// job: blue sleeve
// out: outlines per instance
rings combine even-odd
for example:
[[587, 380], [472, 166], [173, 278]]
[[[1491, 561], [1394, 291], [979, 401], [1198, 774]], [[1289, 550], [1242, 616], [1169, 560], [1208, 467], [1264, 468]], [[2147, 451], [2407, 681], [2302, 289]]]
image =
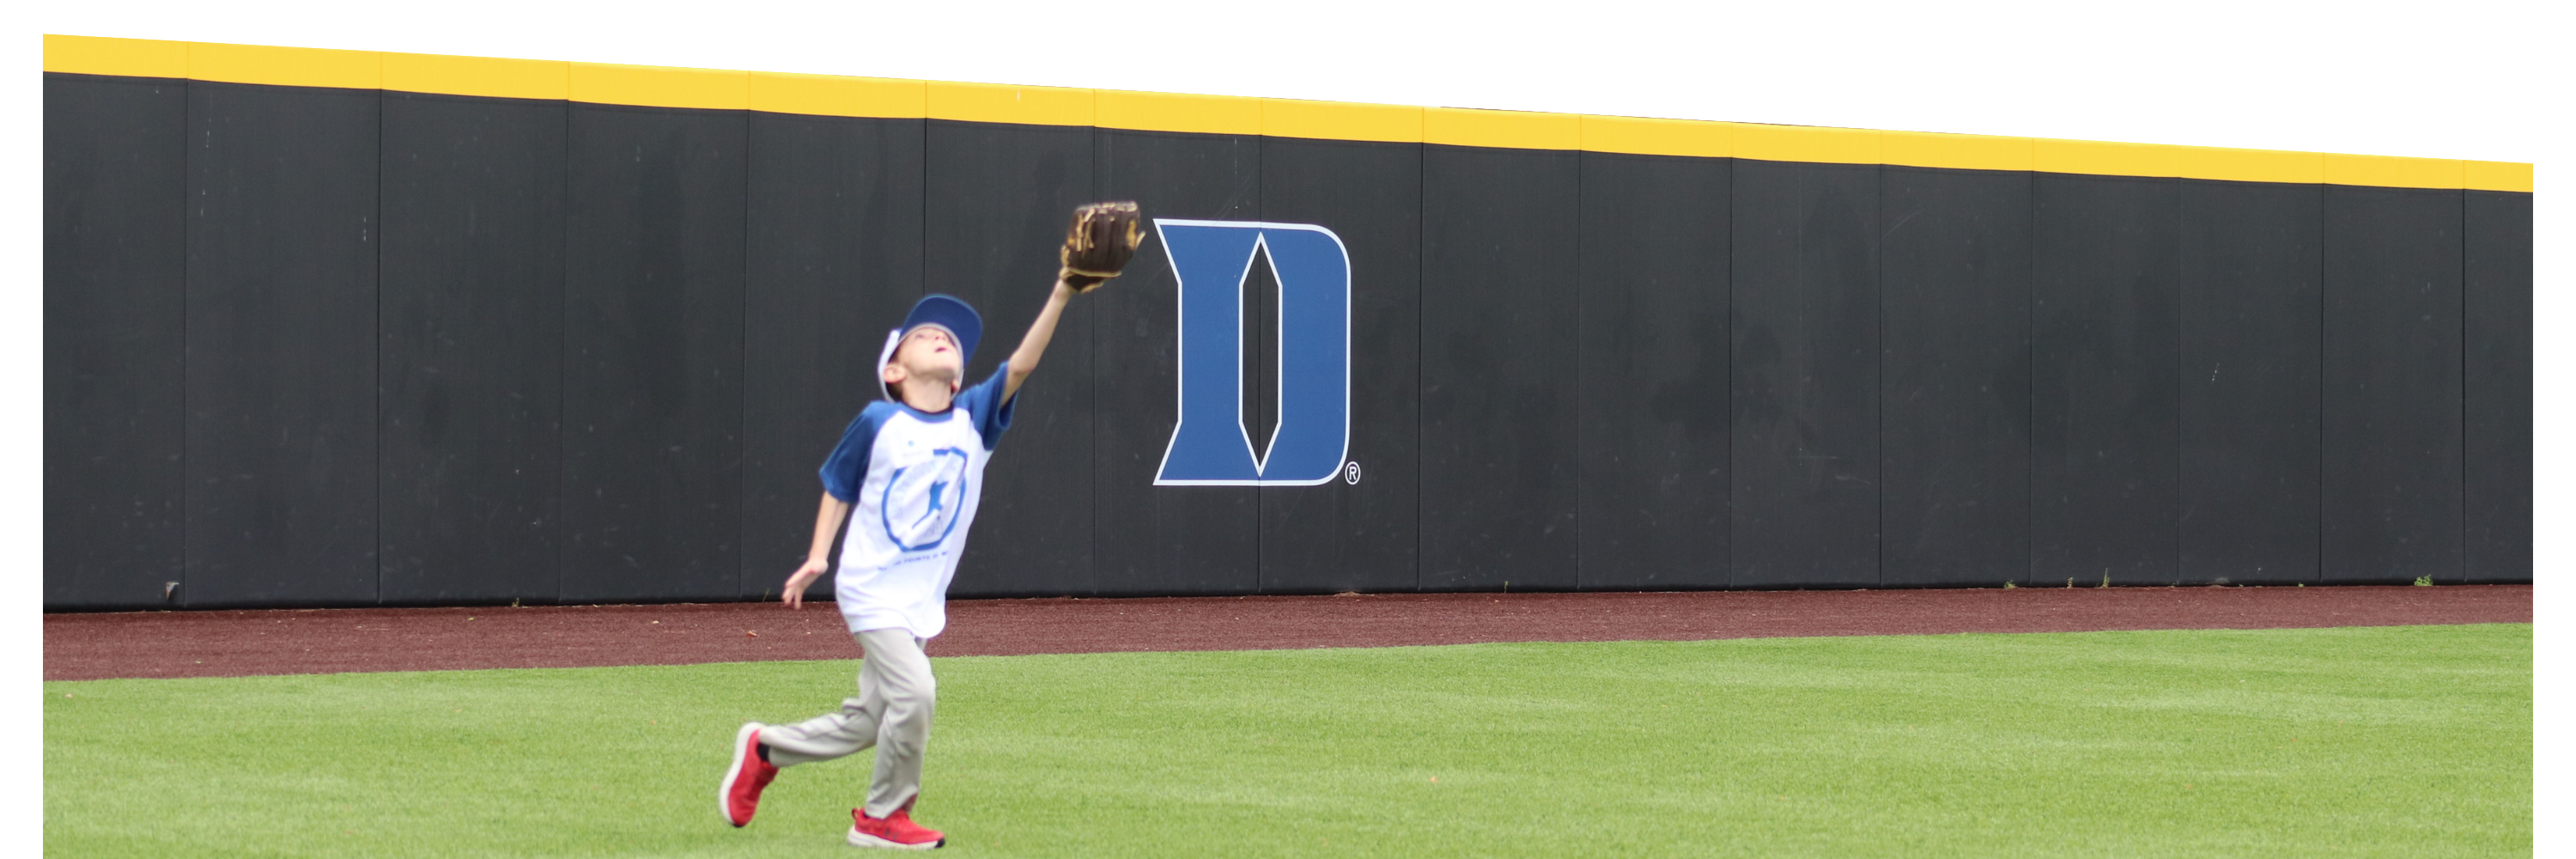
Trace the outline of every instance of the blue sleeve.
[[880, 401], [869, 404], [849, 425], [839, 443], [818, 471], [826, 492], [845, 503], [854, 503], [866, 477], [870, 454], [879, 429], [894, 410], [890, 403]]
[[1006, 361], [985, 381], [961, 393], [958, 402], [972, 417], [986, 450], [994, 450], [1003, 432], [1009, 427], [1016, 398], [1006, 398], [1009, 366]]

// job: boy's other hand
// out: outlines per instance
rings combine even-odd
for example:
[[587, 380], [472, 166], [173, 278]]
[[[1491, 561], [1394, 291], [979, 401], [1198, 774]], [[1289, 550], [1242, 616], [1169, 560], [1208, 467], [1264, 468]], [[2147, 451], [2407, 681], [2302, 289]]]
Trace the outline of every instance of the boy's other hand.
[[829, 571], [830, 564], [826, 559], [810, 558], [787, 579], [783, 589], [783, 601], [788, 608], [800, 609], [805, 591], [809, 585], [824, 573]]

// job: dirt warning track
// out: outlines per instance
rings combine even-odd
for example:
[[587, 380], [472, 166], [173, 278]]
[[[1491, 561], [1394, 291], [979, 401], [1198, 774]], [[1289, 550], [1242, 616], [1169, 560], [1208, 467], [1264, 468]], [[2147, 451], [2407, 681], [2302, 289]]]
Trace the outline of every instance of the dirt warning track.
[[[976, 600], [951, 602], [949, 630], [928, 647], [933, 656], [1427, 645], [1520, 641], [1695, 640], [1791, 636], [2308, 627], [2530, 622], [2533, 615], [2530, 585], [2420, 587], [2235, 587], [1504, 594], [1417, 594], [1192, 598]], [[776, 603], [156, 612], [45, 615], [46, 680], [659, 664], [857, 658], [858, 652], [829, 602], [791, 611]]]

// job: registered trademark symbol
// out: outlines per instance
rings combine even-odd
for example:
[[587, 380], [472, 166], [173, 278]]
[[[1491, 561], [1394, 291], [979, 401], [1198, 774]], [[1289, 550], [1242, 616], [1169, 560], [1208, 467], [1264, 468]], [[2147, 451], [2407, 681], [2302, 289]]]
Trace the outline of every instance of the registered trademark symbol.
[[1346, 463], [1344, 470], [1344, 479], [1347, 484], [1356, 485], [1362, 479], [1362, 468], [1356, 461]]

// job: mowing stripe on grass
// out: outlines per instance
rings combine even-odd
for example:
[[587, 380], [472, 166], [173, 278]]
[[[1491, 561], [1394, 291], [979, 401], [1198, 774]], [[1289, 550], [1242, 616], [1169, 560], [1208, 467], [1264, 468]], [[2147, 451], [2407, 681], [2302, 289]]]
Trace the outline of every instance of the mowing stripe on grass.
[[[2469, 626], [1831, 638], [949, 658], [936, 660], [942, 698], [918, 817], [951, 833], [951, 852], [995, 856], [1691, 855], [1700, 856], [2526, 856], [2531, 848], [2531, 626]], [[724, 826], [711, 795], [737, 723], [809, 716], [847, 695], [853, 661], [46, 683], [46, 848], [56, 855], [846, 856], [838, 836], [866, 785], [866, 756], [786, 771], [747, 830]]]

